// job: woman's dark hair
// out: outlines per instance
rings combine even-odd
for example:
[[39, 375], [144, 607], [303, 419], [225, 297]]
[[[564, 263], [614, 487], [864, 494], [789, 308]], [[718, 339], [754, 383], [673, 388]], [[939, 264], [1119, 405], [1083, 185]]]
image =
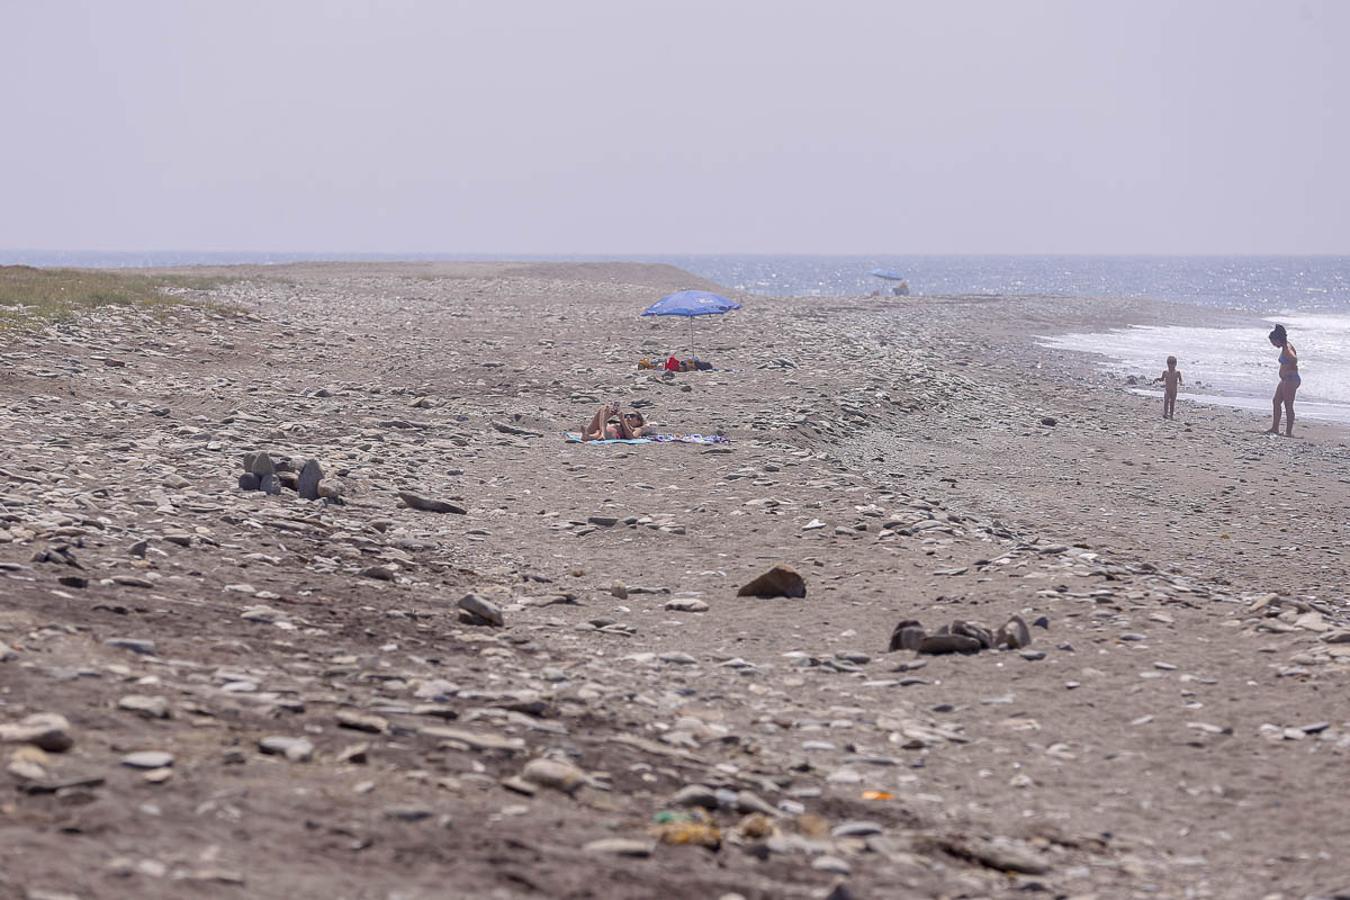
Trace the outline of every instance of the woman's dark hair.
[[1286, 342], [1287, 338], [1286, 330], [1283, 325], [1277, 324], [1270, 333], [1269, 337], [1272, 342], [1282, 345]]

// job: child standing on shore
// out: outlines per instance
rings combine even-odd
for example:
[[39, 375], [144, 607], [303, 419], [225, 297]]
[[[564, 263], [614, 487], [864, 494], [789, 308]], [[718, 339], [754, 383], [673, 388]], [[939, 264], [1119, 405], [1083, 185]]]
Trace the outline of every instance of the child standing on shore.
[[1177, 367], [1177, 358], [1170, 355], [1167, 359], [1167, 368], [1153, 383], [1163, 382], [1164, 386], [1164, 418], [1169, 419], [1174, 418], [1175, 404], [1179, 386], [1182, 382], [1182, 374]]

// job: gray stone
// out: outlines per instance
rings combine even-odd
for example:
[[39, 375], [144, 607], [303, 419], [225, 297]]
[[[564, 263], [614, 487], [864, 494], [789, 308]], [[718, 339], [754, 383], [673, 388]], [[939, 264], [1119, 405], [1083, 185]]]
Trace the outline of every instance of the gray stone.
[[760, 813], [774, 818], [780, 814], [779, 810], [751, 791], [743, 790], [737, 793], [735, 797], [735, 806], [738, 811], [744, 813]]
[[952, 836], [939, 839], [938, 844], [942, 849], [956, 857], [972, 861], [999, 872], [1013, 872], [1030, 875], [1041, 875], [1050, 871], [1050, 865], [1030, 848], [1019, 841], [1000, 837], [987, 840]]
[[666, 602], [665, 607], [668, 611], [687, 612], [695, 613], [708, 611], [709, 607], [707, 603], [697, 598], [684, 597], [682, 598], [675, 598]]
[[396, 573], [388, 567], [379, 565], [374, 565], [362, 569], [359, 574], [364, 577], [389, 582], [396, 582], [397, 578]]
[[828, 855], [822, 855], [815, 858], [811, 864], [812, 868], [819, 871], [823, 871], [846, 876], [851, 873], [851, 866], [844, 860], [834, 856]]
[[406, 491], [400, 491], [399, 496], [405, 505], [412, 509], [429, 512], [440, 513], [465, 514], [466, 510], [458, 505], [445, 501], [428, 498]]
[[267, 755], [280, 755], [293, 762], [306, 762], [313, 758], [314, 748], [311, 742], [303, 738], [296, 738], [284, 736], [269, 736], [260, 740], [258, 744], [260, 752]]
[[60, 753], [69, 750], [75, 743], [70, 731], [70, 724], [65, 717], [54, 713], [38, 713], [27, 716], [16, 723], [0, 724], [0, 743], [23, 743], [30, 744], [48, 752]]
[[368, 763], [370, 746], [369, 742], [361, 742], [346, 747], [337, 754], [336, 761], [340, 763], [347, 763], [357, 765], [364, 765]]
[[138, 654], [151, 656], [156, 655], [156, 644], [150, 640], [127, 638], [111, 638], [104, 641], [105, 646], [126, 650]]
[[239, 475], [238, 485], [241, 490], [248, 491], [256, 491], [261, 489], [261, 477], [251, 472], [247, 472]]
[[997, 637], [997, 646], [1015, 650], [1029, 646], [1032, 641], [1031, 633], [1024, 619], [1018, 615], [1014, 615], [999, 630]]
[[530, 761], [524, 768], [520, 775], [522, 779], [529, 783], [554, 789], [571, 795], [589, 782], [584, 772], [569, 763], [557, 760], [540, 758]]
[[140, 751], [128, 754], [121, 759], [121, 764], [126, 767], [144, 770], [151, 770], [171, 767], [174, 763], [174, 756], [170, 753], [162, 751]]
[[460, 689], [458, 685], [443, 679], [430, 679], [419, 683], [414, 692], [414, 697], [421, 700], [438, 701], [444, 701], [456, 695]]
[[127, 711], [133, 712], [145, 718], [154, 719], [166, 719], [170, 717], [168, 701], [164, 697], [158, 696], [136, 695], [127, 695], [120, 698], [118, 702], [118, 708]]
[[267, 476], [274, 476], [276, 472], [276, 467], [270, 456], [265, 452], [259, 452], [253, 458], [247, 470], [261, 479]]
[[458, 608], [470, 616], [473, 624], [480, 624], [499, 627], [504, 626], [504, 616], [502, 610], [495, 604], [476, 594], [471, 593], [464, 596], [458, 603]]
[[584, 848], [586, 852], [600, 854], [615, 855], [636, 858], [646, 858], [651, 856], [654, 850], [654, 844], [648, 841], [620, 838], [607, 838], [589, 842]]
[[882, 833], [883, 829], [881, 825], [875, 822], [869, 821], [856, 820], [844, 822], [832, 829], [831, 834], [834, 838], [847, 837], [865, 837]]
[[958, 653], [965, 654], [971, 654], [978, 653], [982, 648], [982, 644], [978, 639], [962, 635], [946, 634], [937, 634], [925, 637], [920, 640], [916, 649], [918, 653], [928, 655], [941, 655]]
[[954, 635], [969, 637], [978, 641], [981, 649], [989, 649], [995, 646], [995, 638], [992, 632], [977, 623], [966, 621], [957, 621], [950, 626], [950, 633]]
[[310, 459], [303, 466], [298, 477], [297, 490], [300, 497], [304, 499], [313, 500], [319, 499], [320, 482], [323, 477], [322, 469], [316, 460]]
[[387, 732], [389, 728], [389, 722], [380, 716], [369, 714], [365, 714], [350, 710], [339, 710], [336, 715], [337, 724], [343, 728], [374, 734], [379, 734]]
[[410, 806], [397, 806], [384, 809], [383, 814], [387, 819], [408, 823], [414, 823], [424, 821], [434, 816], [434, 811], [424, 807]]
[[912, 650], [917, 651], [920, 643], [926, 635], [925, 630], [917, 620], [907, 619], [898, 623], [893, 630], [887, 652], [893, 652], [899, 650]]
[[285, 615], [282, 611], [263, 605], [246, 607], [239, 616], [242, 620], [263, 624], [271, 624], [285, 620]]
[[483, 751], [503, 750], [512, 751], [523, 749], [525, 745], [524, 739], [487, 733], [470, 732], [459, 729], [440, 726], [429, 726], [418, 729], [420, 735], [464, 745], [474, 750]]
[[679, 807], [699, 807], [711, 810], [716, 810], [720, 806], [717, 794], [712, 788], [701, 784], [690, 784], [680, 789], [669, 801], [671, 805]]
[[541, 433], [521, 428], [505, 423], [497, 421], [490, 422], [492, 428], [497, 431], [504, 434], [527, 437], [542, 437]]
[[279, 495], [281, 492], [281, 483], [278, 477], [274, 474], [269, 474], [261, 477], [259, 489], [266, 494], [271, 495]]

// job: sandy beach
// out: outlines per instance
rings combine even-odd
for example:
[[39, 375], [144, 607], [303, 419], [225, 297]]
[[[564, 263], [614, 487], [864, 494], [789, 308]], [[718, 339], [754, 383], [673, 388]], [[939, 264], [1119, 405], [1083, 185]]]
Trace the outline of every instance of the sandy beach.
[[[1134, 324], [1241, 323], [1237, 315], [1163, 304], [1038, 297], [797, 300], [743, 296], [741, 312], [693, 324], [637, 318], [641, 309], [671, 289], [708, 285], [672, 267], [629, 264], [316, 264], [193, 271], [226, 279], [192, 304], [154, 312], [109, 308], [39, 330], [6, 331], [0, 346], [0, 738], [8, 792], [0, 803], [0, 898], [745, 898], [1053, 897], [1326, 898], [1350, 896], [1345, 788], [1350, 757], [1349, 428], [1307, 420], [1292, 440], [1264, 435], [1268, 414], [1181, 402], [1175, 421], [1088, 356], [1039, 348], [1040, 336]], [[1002, 625], [1017, 615], [1030, 627], [1030, 645], [946, 656], [887, 649], [896, 623]], [[642, 411], [659, 432], [727, 435], [730, 444], [573, 445], [562, 439], [611, 398]], [[243, 456], [322, 467], [324, 499], [240, 490]], [[777, 564], [804, 578], [805, 598], [737, 597], [738, 588]], [[689, 346], [717, 370], [663, 376], [636, 364]]]

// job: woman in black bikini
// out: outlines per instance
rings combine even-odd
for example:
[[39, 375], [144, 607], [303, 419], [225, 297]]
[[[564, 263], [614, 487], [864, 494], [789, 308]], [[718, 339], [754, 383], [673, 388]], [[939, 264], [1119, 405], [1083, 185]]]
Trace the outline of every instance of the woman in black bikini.
[[631, 439], [643, 437], [646, 429], [644, 417], [636, 411], [621, 412], [618, 402], [613, 402], [600, 408], [581, 432], [581, 440], [585, 442], [609, 439]]
[[1298, 360], [1297, 353], [1293, 345], [1288, 339], [1284, 326], [1277, 324], [1268, 336], [1271, 344], [1281, 349], [1279, 360], [1280, 367], [1279, 382], [1273, 400], [1273, 424], [1266, 434], [1279, 434], [1282, 406], [1285, 414], [1286, 427], [1285, 435], [1291, 437], [1295, 419], [1294, 410], [1294, 402], [1296, 393], [1301, 383], [1301, 377], [1298, 371]]

